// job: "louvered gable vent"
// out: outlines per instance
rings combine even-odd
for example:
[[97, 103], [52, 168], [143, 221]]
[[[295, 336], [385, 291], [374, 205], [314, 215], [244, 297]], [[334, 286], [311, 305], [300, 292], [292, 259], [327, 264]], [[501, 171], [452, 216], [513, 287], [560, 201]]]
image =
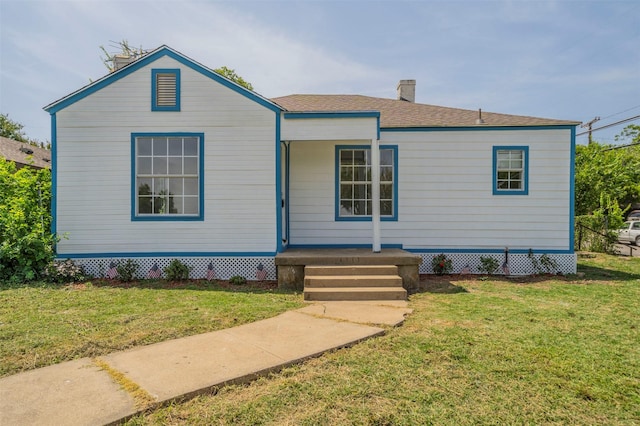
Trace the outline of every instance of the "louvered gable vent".
[[156, 76], [156, 103], [158, 107], [175, 107], [177, 98], [177, 88], [176, 73], [158, 73]]

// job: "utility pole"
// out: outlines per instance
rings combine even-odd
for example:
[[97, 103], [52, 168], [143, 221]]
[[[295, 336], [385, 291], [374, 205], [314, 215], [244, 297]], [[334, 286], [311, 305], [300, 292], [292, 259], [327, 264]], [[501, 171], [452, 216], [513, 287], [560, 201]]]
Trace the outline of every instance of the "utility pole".
[[598, 116], [597, 115], [594, 119], [581, 125], [581, 128], [588, 128], [588, 138], [589, 142], [587, 143], [591, 144], [592, 142], [592, 125], [596, 122], [600, 120], [600, 117]]

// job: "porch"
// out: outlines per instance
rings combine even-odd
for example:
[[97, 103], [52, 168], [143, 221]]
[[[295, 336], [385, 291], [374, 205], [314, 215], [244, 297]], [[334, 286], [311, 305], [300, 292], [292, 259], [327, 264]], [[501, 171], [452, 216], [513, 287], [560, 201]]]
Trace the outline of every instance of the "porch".
[[419, 282], [419, 267], [422, 261], [421, 256], [399, 249], [382, 249], [381, 252], [375, 253], [369, 248], [301, 249], [291, 248], [282, 253], [276, 254], [275, 263], [277, 271], [278, 284], [280, 288], [292, 289], [303, 291], [305, 278], [305, 266], [353, 266], [392, 265], [397, 267], [398, 274], [402, 279], [402, 286], [410, 294], [417, 290]]

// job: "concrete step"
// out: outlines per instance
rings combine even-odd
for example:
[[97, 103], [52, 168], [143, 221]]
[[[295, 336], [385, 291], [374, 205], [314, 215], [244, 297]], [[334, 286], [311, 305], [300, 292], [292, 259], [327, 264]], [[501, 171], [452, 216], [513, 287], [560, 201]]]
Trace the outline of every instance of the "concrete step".
[[304, 280], [305, 289], [310, 288], [334, 288], [357, 287], [398, 287], [402, 288], [402, 278], [397, 275], [344, 275], [322, 276], [306, 276]]
[[330, 265], [328, 266], [321, 265], [315, 266], [306, 266], [304, 270], [305, 276], [323, 276], [338, 275], [342, 276], [347, 275], [398, 275], [398, 268], [394, 265], [359, 265], [337, 266]]
[[407, 296], [407, 292], [404, 288], [388, 287], [351, 287], [347, 288], [309, 288], [304, 290], [304, 300], [309, 301], [351, 301], [374, 300], [406, 300]]

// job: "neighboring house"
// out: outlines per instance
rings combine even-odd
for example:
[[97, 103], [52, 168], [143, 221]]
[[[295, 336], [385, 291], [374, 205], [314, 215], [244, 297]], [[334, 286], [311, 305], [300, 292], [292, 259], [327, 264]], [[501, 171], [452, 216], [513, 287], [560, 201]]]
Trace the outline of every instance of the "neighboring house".
[[[422, 256], [421, 272], [430, 273], [432, 257], [442, 252], [453, 259], [455, 273], [469, 267], [475, 273], [481, 256], [492, 256], [502, 261], [506, 247], [508, 251], [511, 274], [533, 273], [527, 253], [548, 254], [564, 273], [576, 272], [576, 258], [573, 248], [573, 172], [576, 122], [472, 111], [414, 103], [415, 80], [402, 80], [398, 87], [399, 100], [353, 95], [296, 95], [267, 99], [234, 83], [164, 45], [136, 61], [45, 107], [52, 119], [54, 231], [66, 237], [57, 244], [58, 257], [80, 260], [93, 273], [104, 272], [112, 261], [135, 257], [145, 272], [155, 264], [165, 267], [172, 258], [180, 258], [194, 267], [193, 277], [205, 277], [209, 266], [220, 279], [234, 275], [275, 277], [275, 257], [289, 248], [400, 248]], [[380, 161], [379, 175], [370, 166]]]
[[51, 151], [25, 143], [8, 138], [0, 136], [0, 157], [15, 163], [18, 169], [25, 166], [29, 166], [38, 169], [47, 168], [51, 167]]

